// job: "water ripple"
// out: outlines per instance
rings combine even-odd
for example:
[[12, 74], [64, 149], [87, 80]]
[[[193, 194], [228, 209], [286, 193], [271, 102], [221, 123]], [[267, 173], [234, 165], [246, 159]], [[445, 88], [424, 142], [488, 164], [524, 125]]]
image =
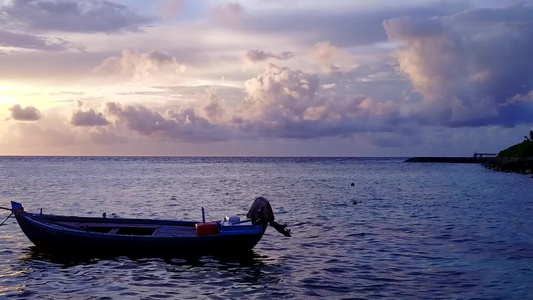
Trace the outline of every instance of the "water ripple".
[[0, 229], [0, 298], [77, 299], [185, 299], [272, 298], [393, 299], [510, 299], [533, 299], [533, 220], [531, 216], [533, 187], [530, 177], [492, 172], [476, 165], [405, 164], [400, 159], [228, 158], [10, 158], [0, 157], [0, 194], [5, 201], [20, 200], [30, 210], [67, 214], [100, 216], [105, 210], [109, 216], [150, 217], [196, 220], [200, 218], [200, 207], [205, 206], [208, 219], [220, 219], [226, 215], [238, 213], [242, 218], [254, 196], [263, 195], [271, 200], [278, 221], [290, 223], [294, 236], [288, 240], [269, 228], [263, 239], [253, 251], [241, 257], [221, 256], [148, 258], [144, 257], [58, 257], [38, 252], [22, 234], [13, 219]]

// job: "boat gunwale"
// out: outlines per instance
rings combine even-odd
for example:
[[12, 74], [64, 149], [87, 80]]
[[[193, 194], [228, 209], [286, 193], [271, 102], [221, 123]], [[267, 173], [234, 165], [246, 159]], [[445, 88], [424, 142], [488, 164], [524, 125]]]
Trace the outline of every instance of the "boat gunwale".
[[[119, 222], [100, 223], [102, 224], [125, 225], [139, 221], [143, 222], [148, 221], [144, 224], [139, 222], [137, 225], [149, 225], [158, 226], [158, 230], [161, 226], [192, 227], [201, 222], [184, 221], [166, 220], [162, 220], [122, 218], [113, 219], [88, 217], [77, 217], [50, 215], [35, 214], [24, 212], [16, 212], [15, 215], [23, 218], [32, 225], [58, 234], [85, 237], [109, 239], [122, 240], [165, 240], [188, 239], [204, 239], [223, 238], [229, 235], [252, 236], [264, 233], [266, 228], [259, 225], [248, 225], [253, 231], [251, 232], [235, 232], [231, 234], [225, 234], [221, 233], [206, 235], [171, 235], [167, 236], [149, 235], [120, 234], [112, 233], [106, 233], [95, 231], [88, 231], [79, 227], [60, 224], [54, 221], [50, 221], [47, 217], [60, 218], [66, 220], [72, 218], [79, 220], [94, 220], [107, 221], [111, 220]], [[44, 220], [38, 220], [42, 218]]]
[[195, 226], [195, 224], [202, 222], [192, 221], [173, 220], [167, 219], [148, 219], [142, 218], [138, 219], [132, 218], [114, 218], [92, 217], [70, 216], [57, 215], [49, 214], [38, 214], [23, 212], [24, 214], [28, 215], [33, 218], [41, 218], [46, 220], [50, 222], [60, 222], [99, 223], [127, 224], [131, 224], [133, 223], [145, 225], [159, 225], [182, 226]]

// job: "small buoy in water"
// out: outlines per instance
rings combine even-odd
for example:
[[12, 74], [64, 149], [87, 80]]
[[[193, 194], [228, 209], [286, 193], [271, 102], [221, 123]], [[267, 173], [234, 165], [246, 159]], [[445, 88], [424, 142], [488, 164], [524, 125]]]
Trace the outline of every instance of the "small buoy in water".
[[356, 185], [352, 182], [351, 185], [352, 186]]
[[353, 201], [352, 204], [354, 204], [354, 205], [359, 203], [357, 201]]

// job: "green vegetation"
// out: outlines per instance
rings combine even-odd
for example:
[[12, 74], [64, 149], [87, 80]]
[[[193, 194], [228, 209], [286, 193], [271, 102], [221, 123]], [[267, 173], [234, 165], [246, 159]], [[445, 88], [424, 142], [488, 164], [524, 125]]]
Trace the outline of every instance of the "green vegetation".
[[512, 146], [502, 151], [498, 154], [498, 157], [533, 157], [533, 131], [532, 129], [529, 133], [529, 138], [528, 136], [524, 136], [524, 141], [521, 143]]

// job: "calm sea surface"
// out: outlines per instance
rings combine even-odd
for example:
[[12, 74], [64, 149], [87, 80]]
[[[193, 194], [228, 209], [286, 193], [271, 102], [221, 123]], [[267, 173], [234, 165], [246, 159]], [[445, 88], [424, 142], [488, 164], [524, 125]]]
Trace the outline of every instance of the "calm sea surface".
[[[287, 298], [304, 299], [313, 298], [350, 299], [359, 298], [428, 299], [533, 299], [533, 180], [530, 176], [495, 172], [478, 165], [405, 163], [400, 159], [326, 158], [121, 158], [0, 157], [0, 206], [9, 206], [9, 200], [21, 201], [28, 211], [58, 214], [100, 216], [104, 211], [109, 216], [201, 220], [201, 206], [205, 206], [207, 219], [217, 221], [230, 214], [244, 215], [255, 197], [262, 195], [270, 200], [278, 222], [292, 226], [293, 238], [285, 238], [270, 227], [249, 256], [233, 257], [206, 256], [195, 258], [135, 258], [125, 257], [84, 259], [52, 256], [37, 252], [12, 218], [0, 230], [0, 298], [73, 299], [172, 299]], [[0, 222], [8, 215], [8, 211], [0, 211]]]

